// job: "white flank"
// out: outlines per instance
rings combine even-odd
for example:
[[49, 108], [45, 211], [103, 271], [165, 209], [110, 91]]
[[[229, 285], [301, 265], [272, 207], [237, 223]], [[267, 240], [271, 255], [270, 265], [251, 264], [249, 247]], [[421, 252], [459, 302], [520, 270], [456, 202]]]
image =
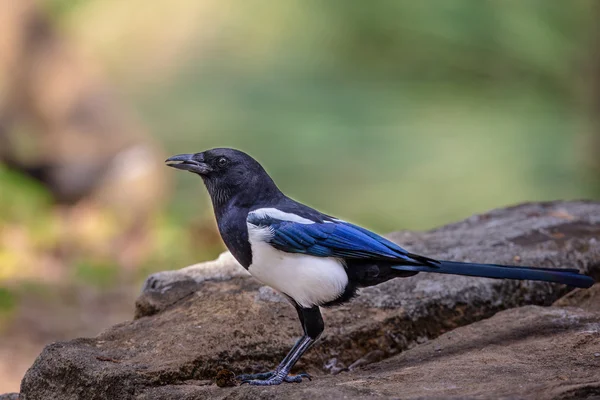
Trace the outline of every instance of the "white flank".
[[318, 257], [294, 253], [287, 253], [276, 249], [266, 242], [272, 234], [269, 228], [257, 226], [247, 223], [252, 253], [252, 263], [248, 270], [255, 278], [294, 299], [300, 306], [308, 308], [326, 303], [340, 297], [348, 283], [348, 277], [344, 267], [340, 261], [334, 258]]
[[262, 208], [253, 211], [249, 213], [261, 217], [269, 217], [280, 220], [285, 221], [294, 222], [304, 224], [312, 224], [315, 222], [297, 215], [296, 214], [284, 212], [275, 208]]

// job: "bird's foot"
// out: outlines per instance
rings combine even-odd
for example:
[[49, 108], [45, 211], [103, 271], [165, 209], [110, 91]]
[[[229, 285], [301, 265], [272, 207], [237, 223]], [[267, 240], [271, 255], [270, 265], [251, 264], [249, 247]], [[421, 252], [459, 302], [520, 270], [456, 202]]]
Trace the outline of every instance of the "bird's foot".
[[242, 381], [242, 384], [248, 384], [252, 385], [263, 386], [278, 385], [284, 382], [291, 383], [298, 383], [302, 382], [303, 378], [310, 380], [312, 379], [310, 375], [306, 373], [300, 373], [296, 375], [285, 374], [281, 372], [277, 371], [270, 371], [265, 373], [241, 375], [236, 378]]

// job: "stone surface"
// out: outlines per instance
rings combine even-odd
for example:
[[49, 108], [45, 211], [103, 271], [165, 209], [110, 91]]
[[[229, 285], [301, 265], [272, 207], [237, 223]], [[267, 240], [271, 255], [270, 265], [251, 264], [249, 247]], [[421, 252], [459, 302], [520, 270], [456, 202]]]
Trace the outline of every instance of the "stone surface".
[[215, 386], [175, 385], [152, 388], [140, 394], [138, 399], [237, 399], [273, 398], [298, 399], [318, 398], [322, 400], [384, 398], [420, 399], [463, 398], [569, 399], [600, 398], [600, 356], [594, 356], [600, 352], [600, 314], [577, 309], [564, 309], [553, 307], [526, 306], [501, 312], [491, 318], [455, 330], [384, 361], [347, 373], [325, 376], [310, 382], [273, 388], [241, 387], [222, 389]]
[[576, 289], [570, 292], [556, 301], [553, 305], [565, 307], [566, 306], [576, 306], [591, 311], [600, 312], [600, 284], [596, 284], [588, 289]]
[[149, 276], [144, 283], [142, 289], [143, 296], [136, 303], [135, 317], [147, 316], [159, 312], [166, 307], [193, 293], [201, 287], [202, 282], [227, 280], [237, 276], [251, 276], [248, 272], [237, 262], [230, 252], [225, 251], [217, 259], [197, 264], [177, 270], [157, 272]]
[[[502, 310], [526, 304], [550, 305], [570, 290], [566, 286], [539, 282], [519, 282], [421, 273], [413, 278], [398, 279], [364, 290], [352, 303], [324, 311], [326, 330], [321, 341], [300, 361], [298, 367], [315, 375], [315, 381], [272, 388], [219, 388], [211, 382], [222, 368], [239, 373], [254, 372], [272, 368], [283, 357], [301, 331], [294, 310], [276, 294], [244, 275], [226, 254], [221, 261], [150, 277], [138, 301], [135, 321], [122, 323], [94, 338], [51, 344], [43, 351], [22, 381], [22, 393], [26, 399], [166, 399], [286, 397], [306, 398], [317, 394], [322, 398], [413, 397], [512, 397], [535, 398], [537, 390], [555, 398], [580, 397], [578, 393], [593, 393], [598, 378], [585, 370], [598, 366], [598, 314], [593, 309], [594, 300], [582, 301], [588, 310], [529, 307], [508, 311], [464, 328], [454, 329], [489, 317]], [[600, 275], [600, 203], [587, 202], [525, 204], [487, 213], [426, 233], [399, 232], [388, 236], [413, 252], [444, 259], [555, 267], [576, 267], [598, 279]], [[585, 351], [591, 358], [579, 357], [577, 351]], [[544, 349], [535, 346], [538, 340], [546, 343]], [[571, 306], [581, 300], [574, 294]], [[576, 344], [585, 337], [588, 342]]]

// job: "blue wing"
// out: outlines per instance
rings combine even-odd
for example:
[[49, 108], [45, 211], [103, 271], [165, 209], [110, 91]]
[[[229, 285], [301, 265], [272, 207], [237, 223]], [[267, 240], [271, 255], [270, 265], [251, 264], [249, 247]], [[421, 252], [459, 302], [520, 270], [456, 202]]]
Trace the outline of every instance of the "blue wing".
[[[298, 222], [279, 220], [268, 216], [252, 215], [248, 216], [248, 222], [259, 227], [268, 227], [272, 234], [267, 240], [271, 245], [279, 250], [292, 253], [299, 253], [322, 257], [333, 257], [351, 259], [371, 259], [409, 262], [413, 265], [420, 257], [411, 254], [396, 244], [376, 234], [358, 226], [339, 220], [331, 220], [307, 224]], [[417, 263], [422, 264], [423, 260]]]
[[562, 283], [573, 286], [587, 288], [594, 284], [594, 280], [587, 276], [579, 274], [576, 269], [555, 269], [468, 263], [436, 260], [410, 253], [394, 243], [376, 234], [358, 226], [326, 216], [303, 207], [303, 215], [287, 212], [281, 212], [280, 216], [295, 218], [297, 222], [279, 219], [275, 216], [252, 212], [248, 215], [247, 222], [261, 229], [266, 234], [259, 236], [273, 247], [285, 252], [306, 254], [319, 257], [334, 257], [349, 260], [367, 260], [391, 262], [390, 268], [405, 274], [400, 276], [407, 276], [406, 272], [431, 272], [503, 279], [537, 280]]

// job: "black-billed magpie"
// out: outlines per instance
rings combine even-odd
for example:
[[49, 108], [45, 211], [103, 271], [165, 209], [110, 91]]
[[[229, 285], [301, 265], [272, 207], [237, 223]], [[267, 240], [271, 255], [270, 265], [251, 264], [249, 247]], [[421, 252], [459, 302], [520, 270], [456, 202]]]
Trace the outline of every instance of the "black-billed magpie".
[[577, 269], [553, 269], [468, 263], [438, 260], [411, 253], [392, 242], [366, 229], [327, 215], [291, 199], [283, 194], [260, 164], [250, 156], [240, 151], [226, 148], [218, 148], [199, 153], [177, 155], [165, 160], [171, 167], [192, 172], [201, 176], [210, 195], [221, 236], [230, 252], [254, 277], [283, 294], [297, 310], [304, 334], [274, 371], [238, 377], [245, 383], [256, 385], [275, 385], [285, 382], [301, 382], [307, 374], [290, 375], [290, 370], [302, 355], [318, 338], [325, 328], [319, 307], [336, 305], [350, 300], [359, 288], [375, 285], [399, 277], [409, 277], [421, 272], [431, 272], [493, 278], [548, 281], [586, 288], [594, 283], [592, 278], [578, 273]]

